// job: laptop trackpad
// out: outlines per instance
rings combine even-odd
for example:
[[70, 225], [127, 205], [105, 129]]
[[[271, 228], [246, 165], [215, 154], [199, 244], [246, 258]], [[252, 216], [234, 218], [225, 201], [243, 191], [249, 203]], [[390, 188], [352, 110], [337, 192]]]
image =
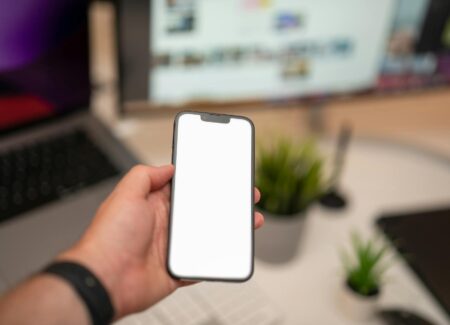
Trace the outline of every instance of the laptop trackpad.
[[[68, 196], [62, 200], [46, 205], [31, 212], [0, 225], [0, 280], [5, 280], [7, 288], [12, 286], [29, 275], [41, 269], [59, 253], [73, 244], [78, 239], [89, 224], [99, 205], [112, 189], [118, 178], [116, 177], [86, 189], [78, 193]], [[0, 293], [6, 289], [0, 283]]]

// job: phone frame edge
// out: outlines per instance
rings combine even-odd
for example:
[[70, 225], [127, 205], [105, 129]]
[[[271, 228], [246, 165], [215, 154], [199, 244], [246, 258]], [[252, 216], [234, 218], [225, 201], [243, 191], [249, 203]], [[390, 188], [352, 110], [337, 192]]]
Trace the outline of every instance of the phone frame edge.
[[177, 113], [174, 119], [173, 129], [172, 150], [172, 164], [176, 166], [177, 147], [178, 121], [181, 116], [185, 114], [193, 114], [195, 115], [210, 114], [230, 117], [230, 122], [232, 118], [237, 119], [242, 119], [248, 122], [251, 128], [251, 258], [250, 271], [248, 275], [242, 278], [220, 278], [198, 277], [186, 277], [178, 275], [171, 270], [169, 260], [170, 262], [170, 251], [173, 215], [172, 214], [173, 211], [172, 206], [174, 194], [174, 182], [176, 173], [176, 169], [171, 181], [171, 202], [169, 210], [168, 238], [167, 245], [167, 252], [166, 267], [167, 271], [172, 278], [185, 281], [197, 281], [220, 282], [241, 283], [250, 280], [254, 273], [255, 245], [255, 222], [254, 218], [255, 210], [254, 196], [255, 190], [254, 191], [255, 183], [255, 127], [253, 121], [247, 117], [236, 115], [211, 113], [194, 111], [182, 111]]

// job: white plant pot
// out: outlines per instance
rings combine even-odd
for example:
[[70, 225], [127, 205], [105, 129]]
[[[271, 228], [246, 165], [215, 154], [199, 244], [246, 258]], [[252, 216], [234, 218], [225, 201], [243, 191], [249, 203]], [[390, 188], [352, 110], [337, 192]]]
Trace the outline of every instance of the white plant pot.
[[256, 257], [266, 262], [277, 264], [285, 263], [291, 260], [298, 254], [305, 222], [305, 213], [300, 213], [289, 217], [283, 216], [277, 216], [261, 210], [265, 217], [265, 223], [262, 228], [255, 232], [255, 253]]
[[375, 317], [375, 314], [378, 308], [379, 297], [380, 295], [379, 293], [375, 295], [371, 296], [364, 296], [359, 294], [354, 291], [345, 283], [340, 287], [340, 293], [338, 296], [340, 306], [342, 310], [346, 317], [353, 320], [362, 322], [370, 320]]

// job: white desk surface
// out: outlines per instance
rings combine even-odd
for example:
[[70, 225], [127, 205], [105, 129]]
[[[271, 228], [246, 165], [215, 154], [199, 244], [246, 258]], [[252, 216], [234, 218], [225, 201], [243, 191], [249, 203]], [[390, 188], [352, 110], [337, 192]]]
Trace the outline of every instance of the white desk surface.
[[[343, 280], [342, 268], [339, 258], [339, 250], [348, 246], [351, 231], [356, 230], [364, 234], [376, 234], [374, 220], [383, 212], [399, 211], [424, 207], [450, 204], [450, 162], [436, 159], [417, 150], [384, 142], [356, 139], [351, 144], [341, 184], [351, 201], [349, 207], [340, 213], [327, 211], [318, 206], [312, 207], [308, 213], [304, 235], [298, 255], [289, 263], [282, 265], [270, 264], [257, 260], [253, 279], [279, 308], [284, 317], [284, 324], [358, 324], [346, 318], [338, 306], [338, 292]], [[449, 324], [450, 320], [434, 299], [405, 263], [397, 257], [395, 262], [386, 274], [386, 282], [383, 288], [380, 303], [384, 306], [400, 306], [420, 312], [438, 324]], [[171, 148], [171, 121], [162, 120], [158, 124], [158, 118], [149, 124], [136, 119], [129, 119], [116, 125], [117, 134], [125, 140], [146, 163], [158, 165], [170, 162]], [[324, 151], [331, 147], [325, 144]]]
[[[392, 147], [356, 141], [352, 144], [342, 181], [344, 189], [351, 199], [351, 204], [348, 209], [338, 214], [325, 211], [316, 206], [311, 209], [307, 218], [305, 235], [299, 255], [289, 264], [276, 267], [257, 260], [254, 279], [285, 315], [285, 324], [352, 324], [338, 310], [336, 293], [342, 282], [341, 265], [338, 257], [340, 248], [348, 244], [350, 232], [355, 229], [367, 233], [376, 232], [373, 222], [380, 212], [450, 203], [450, 167], [419, 153]], [[378, 98], [366, 97], [349, 101], [334, 101], [329, 104], [324, 115], [325, 132], [334, 134], [343, 122], [351, 121], [357, 135], [372, 135], [398, 139], [432, 149], [450, 157], [450, 90], [443, 89], [434, 91], [397, 96]], [[117, 114], [110, 109], [117, 106], [115, 89], [94, 96], [94, 108], [103, 119], [143, 162], [155, 165], [170, 163], [171, 150], [173, 114], [129, 117], [118, 121]], [[388, 272], [381, 299], [381, 304], [403, 306], [420, 311], [439, 324], [450, 324], [450, 320], [403, 261], [399, 259]], [[281, 134], [297, 137], [305, 136], [305, 125], [310, 117], [307, 110], [277, 107], [272, 109], [248, 110], [241, 112], [235, 110], [230, 113], [248, 115], [256, 123], [257, 142]], [[94, 26], [94, 43], [97, 49], [93, 58], [93, 74], [99, 82], [114, 80], [114, 60], [111, 27], [113, 10], [103, 3], [99, 3]]]
[[[344, 317], [338, 306], [339, 287], [342, 283], [342, 270], [339, 258], [339, 250], [348, 245], [350, 233], [354, 230], [369, 234], [375, 234], [374, 220], [382, 212], [448, 204], [450, 200], [450, 163], [437, 162], [419, 153], [379, 144], [357, 141], [353, 144], [349, 154], [342, 185], [351, 200], [349, 208], [339, 213], [324, 210], [318, 206], [311, 209], [307, 218], [302, 246], [297, 257], [287, 265], [275, 266], [257, 262], [255, 279], [280, 307], [285, 312], [287, 324], [359, 324]], [[446, 324], [450, 321], [428, 292], [404, 262], [397, 258], [387, 273], [380, 302], [382, 306], [400, 306], [420, 312], [439, 324]]]
[[[349, 233], [354, 229], [369, 233], [376, 232], [372, 222], [381, 211], [450, 203], [450, 168], [419, 154], [387, 146], [371, 145], [357, 142], [352, 144], [343, 179], [343, 187], [352, 201], [348, 209], [339, 214], [328, 212], [314, 206], [309, 212], [304, 239], [298, 256], [291, 263], [281, 266], [268, 265], [257, 260], [254, 279], [285, 315], [285, 324], [352, 324], [344, 318], [337, 307], [336, 293], [342, 281], [342, 277], [338, 250], [349, 242]], [[357, 100], [330, 103], [323, 120], [327, 132], [335, 133], [343, 122], [351, 120], [356, 134], [373, 135], [407, 141], [436, 150], [450, 157], [450, 91], [444, 89], [427, 92], [382, 98], [365, 97]], [[117, 95], [114, 89], [94, 97], [94, 109], [107, 122], [144, 163], [156, 165], [170, 163], [172, 134], [172, 116], [138, 116], [119, 121], [111, 107], [117, 107]], [[387, 282], [381, 298], [383, 304], [410, 307], [422, 312], [440, 324], [448, 324], [450, 321], [403, 261], [398, 260], [387, 274]], [[105, 3], [97, 3], [93, 23], [93, 73], [98, 83], [115, 80], [113, 28], [113, 7]], [[270, 137], [281, 133], [296, 137], [303, 136], [308, 113], [300, 109], [291, 110], [278, 107], [271, 110], [233, 112], [248, 115], [255, 121], [258, 142], [265, 136]]]

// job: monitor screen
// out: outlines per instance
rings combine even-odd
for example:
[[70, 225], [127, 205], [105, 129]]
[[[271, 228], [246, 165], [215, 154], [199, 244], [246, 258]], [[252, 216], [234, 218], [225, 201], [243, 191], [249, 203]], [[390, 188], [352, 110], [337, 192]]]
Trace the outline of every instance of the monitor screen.
[[392, 90], [396, 91], [403, 89], [425, 87], [444, 84], [450, 82], [450, 1], [446, 0], [399, 0], [397, 6], [392, 25], [387, 53], [383, 62], [377, 88], [381, 90]]
[[240, 102], [250, 100], [266, 100], [360, 93], [382, 93], [442, 85], [450, 83], [450, 0], [337, 0], [333, 1], [317, 0], [300, 1], [294, 0], [156, 0], [152, 1], [119, 1], [118, 28], [121, 77], [120, 85], [122, 101], [129, 107], [136, 103], [143, 107], [149, 107], [148, 103], [166, 106], [196, 102]]
[[372, 87], [377, 80], [380, 61], [382, 57], [392, 15], [393, 1], [389, 0], [366, 1], [356, 0], [315, 1], [277, 0], [219, 0], [207, 1], [185, 0], [161, 0], [151, 2], [151, 37], [150, 56], [152, 57], [149, 88], [150, 99], [158, 103], [181, 103], [193, 100], [233, 100], [292, 97], [304, 95], [354, 91]]
[[90, 91], [88, 49], [87, 6], [87, 1], [79, 0], [43, 0], [39, 1], [31, 0], [1, 0], [0, 6], [0, 132], [66, 113], [73, 110], [87, 107], [89, 103]]
[[[233, 101], [283, 99], [281, 98], [352, 92], [371, 88], [376, 84], [395, 9], [395, 0], [363, 1], [359, 0], [311, 1], [281, 0], [155, 0], [148, 3], [146, 7], [123, 1], [119, 19], [122, 56], [123, 96], [125, 100], [146, 100], [158, 104], [180, 104], [196, 101], [226, 102]], [[131, 53], [138, 50], [141, 54]], [[143, 13], [149, 16], [146, 20]]]

